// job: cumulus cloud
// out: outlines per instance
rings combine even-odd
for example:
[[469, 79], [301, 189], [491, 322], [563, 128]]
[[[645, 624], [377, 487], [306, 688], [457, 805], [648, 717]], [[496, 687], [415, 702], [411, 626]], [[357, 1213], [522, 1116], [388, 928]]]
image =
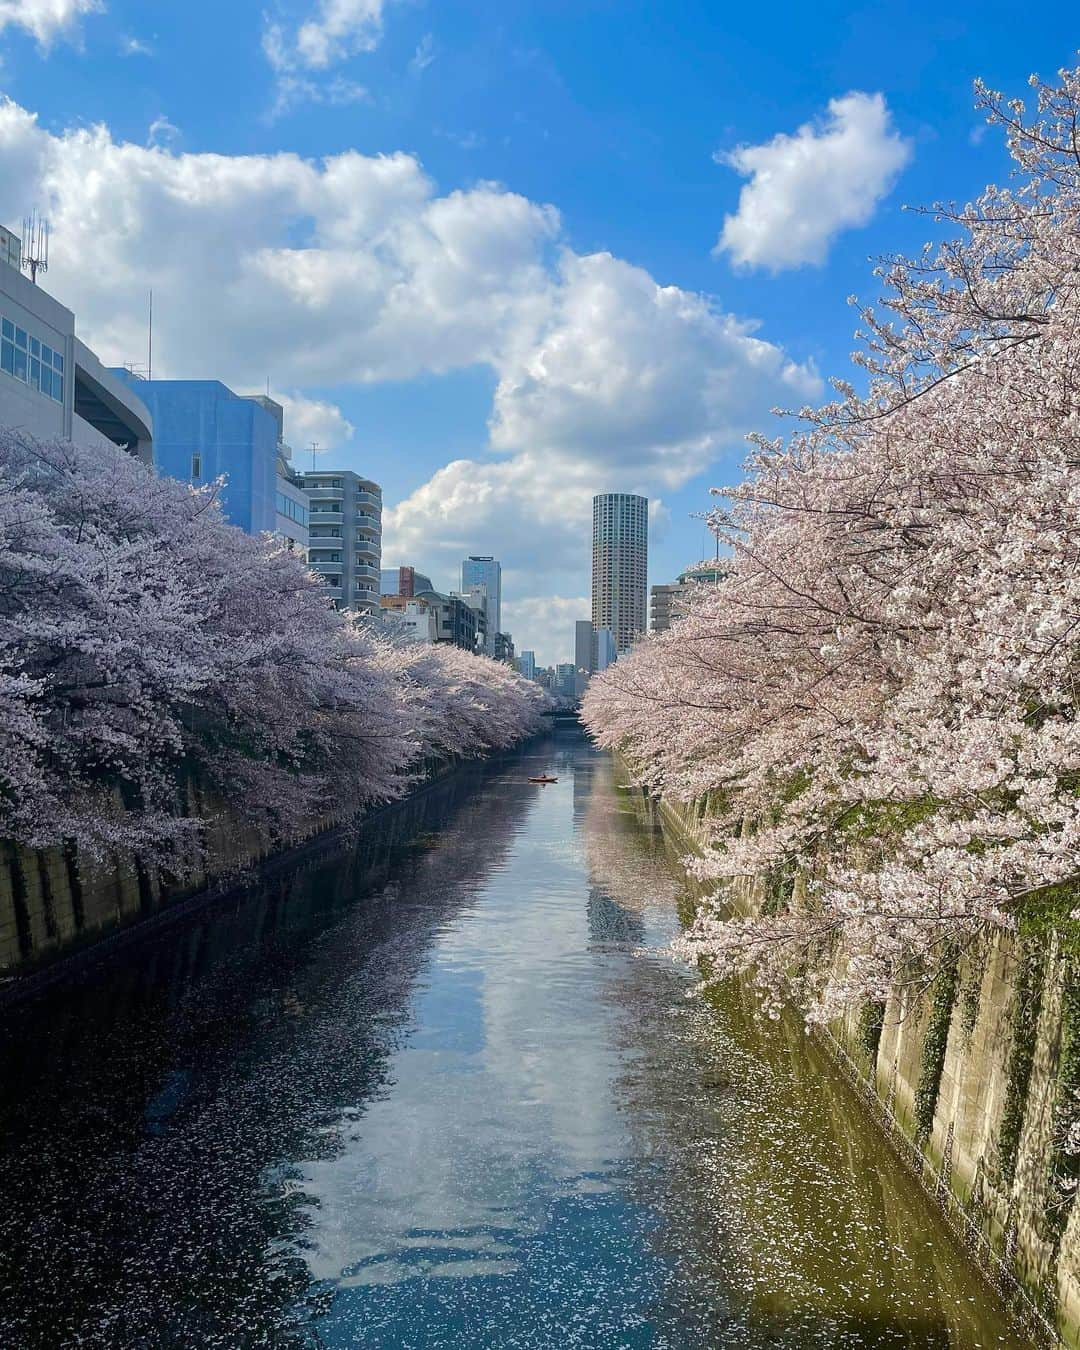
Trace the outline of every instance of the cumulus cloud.
[[532, 597], [507, 599], [502, 605], [503, 628], [514, 635], [517, 651], [528, 649], [535, 651], [538, 664], [545, 666], [574, 660], [574, 626], [576, 621], [591, 618], [591, 598], [587, 595], [575, 596], [545, 595]]
[[102, 11], [104, 7], [100, 0], [0, 0], [0, 34], [8, 27], [19, 27], [35, 38], [42, 47], [47, 47], [58, 37], [69, 36], [77, 29], [78, 23], [83, 16]]
[[741, 190], [737, 213], [726, 218], [715, 252], [728, 252], [737, 264], [776, 270], [824, 261], [833, 238], [844, 229], [865, 225], [911, 156], [910, 145], [895, 132], [883, 95], [854, 92], [830, 101], [825, 119], [802, 125], [793, 135], [779, 134], [765, 144], [741, 147], [716, 157], [750, 180]]
[[463, 445], [463, 454], [386, 512], [387, 558], [414, 563], [450, 583], [465, 552], [493, 552], [507, 566], [507, 595], [579, 595], [587, 572], [592, 493], [614, 489], [657, 493], [685, 482], [767, 419], [770, 406], [815, 396], [818, 376], [705, 296], [657, 283], [647, 272], [606, 254], [579, 256], [566, 246], [557, 211], [490, 182], [441, 194], [412, 155], [343, 153], [317, 162], [286, 153], [240, 156], [183, 153], [166, 143], [144, 146], [116, 141], [104, 125], [53, 133], [13, 102], [0, 102], [0, 177], [11, 201], [36, 201], [53, 222], [49, 289], [75, 310], [80, 333], [109, 364], [120, 364], [145, 350], [145, 291], [154, 289], [155, 370], [163, 376], [220, 378], [238, 390], [260, 388], [268, 370], [288, 393], [286, 431], [293, 446], [345, 444], [352, 430], [337, 406], [304, 393], [486, 365], [496, 376], [489, 445]]
[[561, 258], [558, 285], [545, 323], [532, 340], [509, 353], [496, 393], [491, 431], [493, 445], [505, 450], [529, 449], [566, 459], [582, 458], [630, 474], [677, 485], [711, 463], [720, 447], [737, 440], [762, 421], [778, 399], [801, 403], [821, 391], [815, 370], [789, 361], [778, 347], [755, 336], [753, 325], [718, 310], [708, 298], [673, 286], [660, 286], [646, 271], [604, 253], [582, 257], [566, 251]]
[[307, 462], [303, 456], [310, 451], [313, 443], [317, 443], [320, 454], [340, 449], [353, 437], [356, 428], [346, 418], [339, 407], [331, 402], [307, 397], [297, 391], [289, 394], [275, 393], [274, 397], [284, 408], [285, 437], [293, 448], [295, 462], [299, 468]]
[[153, 147], [173, 144], [181, 137], [180, 129], [171, 122], [165, 114], [161, 114], [151, 122], [148, 131], [147, 144]]

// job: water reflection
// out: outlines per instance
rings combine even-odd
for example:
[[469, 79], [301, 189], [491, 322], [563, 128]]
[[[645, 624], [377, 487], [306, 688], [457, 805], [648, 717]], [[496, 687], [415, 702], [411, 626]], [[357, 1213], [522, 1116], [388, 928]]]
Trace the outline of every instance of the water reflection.
[[[713, 1008], [684, 999], [688, 978], [665, 957], [632, 954], [665, 946], [681, 893], [661, 842], [614, 787], [610, 762], [571, 738], [469, 774], [389, 820], [383, 833], [170, 934], [7, 1020], [0, 1115], [0, 1342], [7, 1346], [605, 1347], [1011, 1345], [977, 1280], [854, 1107], [846, 1089], [792, 1028], [759, 1029], [733, 994]], [[542, 789], [526, 782], [538, 768], [555, 768], [560, 783]]]

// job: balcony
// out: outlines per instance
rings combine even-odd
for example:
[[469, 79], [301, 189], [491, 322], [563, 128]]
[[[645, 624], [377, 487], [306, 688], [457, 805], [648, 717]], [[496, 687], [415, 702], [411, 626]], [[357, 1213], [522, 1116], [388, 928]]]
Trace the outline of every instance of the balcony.
[[309, 512], [308, 520], [310, 525], [314, 526], [325, 525], [342, 525], [344, 521], [343, 513], [339, 510], [323, 510], [313, 505]]
[[356, 494], [356, 500], [357, 504], [376, 508], [381, 512], [382, 501], [380, 496], [360, 489]]
[[302, 490], [313, 500], [335, 500], [342, 501], [344, 497], [344, 489], [340, 487], [320, 486], [305, 486]]
[[356, 563], [354, 570], [355, 576], [358, 581], [368, 581], [373, 583], [377, 586], [380, 581], [380, 573], [379, 569], [364, 563]]
[[369, 539], [363, 536], [357, 536], [355, 543], [354, 550], [357, 556], [363, 558], [379, 559], [380, 555], [380, 546], [377, 540]]

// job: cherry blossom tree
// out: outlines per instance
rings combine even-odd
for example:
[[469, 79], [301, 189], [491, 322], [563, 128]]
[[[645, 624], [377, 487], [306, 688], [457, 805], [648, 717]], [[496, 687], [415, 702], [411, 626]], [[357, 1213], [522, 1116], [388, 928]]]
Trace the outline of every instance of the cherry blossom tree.
[[[693, 871], [724, 883], [680, 943], [716, 977], [752, 970], [771, 1011], [793, 994], [814, 1018], [831, 1018], [855, 1001], [882, 1000], [903, 981], [923, 982], [972, 937], [1013, 926], [1024, 906], [1075, 907], [1080, 855], [1080, 729], [1076, 719], [1080, 563], [1080, 72], [1070, 71], [1054, 87], [1037, 83], [1035, 113], [978, 86], [977, 96], [990, 121], [1005, 128], [1019, 179], [963, 207], [939, 204], [931, 214], [957, 237], [881, 267], [886, 300], [861, 314], [863, 393], [839, 381], [833, 403], [802, 411], [799, 429], [785, 440], [756, 439], [744, 482], [724, 490], [711, 524], [732, 553], [730, 574], [717, 586], [694, 589], [685, 619], [591, 682], [584, 718], [600, 744], [620, 748], [644, 785], [678, 800], [709, 795], [711, 836]], [[766, 901], [749, 917], [732, 916], [730, 882], [762, 879]]]
[[402, 795], [432, 757], [451, 759], [506, 746], [537, 729], [539, 693], [507, 668], [468, 653], [423, 655], [400, 647], [368, 623], [334, 610], [319, 580], [272, 538], [252, 538], [223, 521], [213, 488], [196, 490], [153, 473], [118, 449], [39, 441], [0, 430], [0, 834], [34, 847], [63, 843], [94, 852], [124, 847], [178, 870], [182, 859], [193, 859], [204, 821], [185, 807], [182, 786], [193, 779], [277, 841], [313, 819], [342, 816]]

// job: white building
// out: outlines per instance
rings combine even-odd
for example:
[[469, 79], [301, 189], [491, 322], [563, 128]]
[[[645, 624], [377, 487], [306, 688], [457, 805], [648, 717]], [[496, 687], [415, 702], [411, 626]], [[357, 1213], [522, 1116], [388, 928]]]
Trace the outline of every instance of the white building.
[[380, 608], [382, 494], [379, 484], [344, 469], [302, 473], [299, 482], [309, 500], [309, 566], [323, 577], [337, 606], [377, 616]]
[[75, 315], [22, 273], [19, 238], [0, 226], [0, 425], [21, 430], [38, 438], [61, 438], [89, 445], [102, 440], [122, 447], [146, 463], [152, 463], [152, 420], [150, 412], [135, 392], [102, 365], [96, 355], [75, 336]]
[[613, 633], [617, 654], [627, 651], [648, 629], [647, 565], [648, 561], [648, 499], [634, 494], [607, 493], [594, 496], [593, 503], [592, 621], [594, 630], [608, 629]]

